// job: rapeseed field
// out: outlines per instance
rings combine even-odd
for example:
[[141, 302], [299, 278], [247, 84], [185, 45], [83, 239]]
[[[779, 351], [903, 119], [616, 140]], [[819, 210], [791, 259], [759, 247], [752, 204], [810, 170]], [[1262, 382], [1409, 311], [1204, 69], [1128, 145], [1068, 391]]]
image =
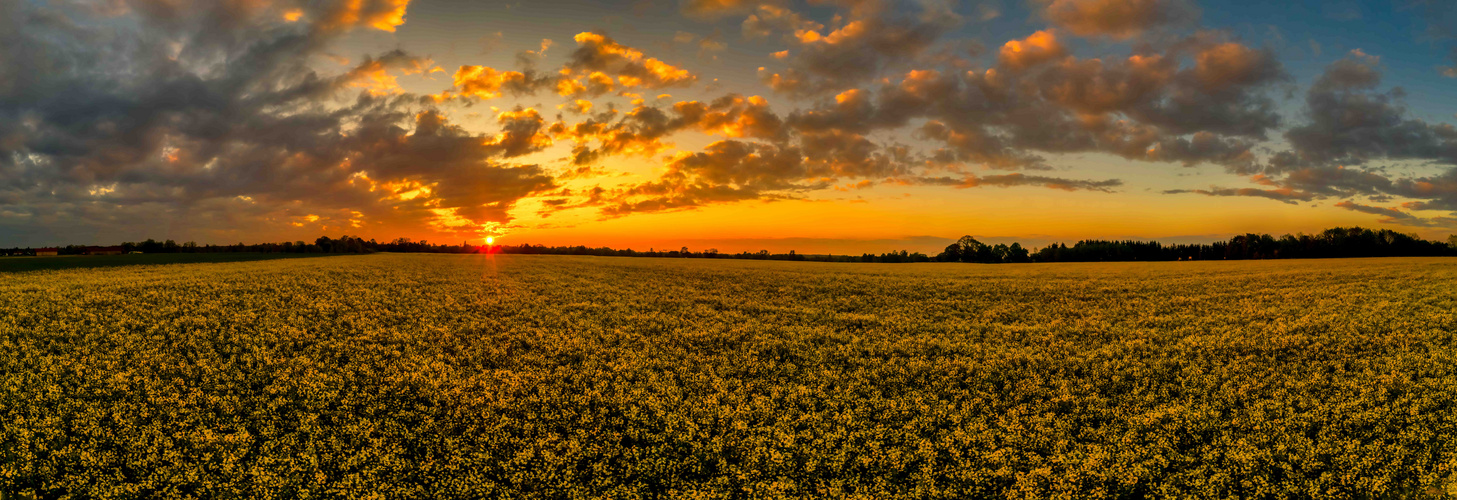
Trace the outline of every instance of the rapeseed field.
[[1440, 258], [1016, 265], [815, 263], [582, 257], [384, 254], [309, 259], [0, 273], [0, 491], [4, 498], [778, 498], [1381, 498], [1457, 496], [1457, 261]]

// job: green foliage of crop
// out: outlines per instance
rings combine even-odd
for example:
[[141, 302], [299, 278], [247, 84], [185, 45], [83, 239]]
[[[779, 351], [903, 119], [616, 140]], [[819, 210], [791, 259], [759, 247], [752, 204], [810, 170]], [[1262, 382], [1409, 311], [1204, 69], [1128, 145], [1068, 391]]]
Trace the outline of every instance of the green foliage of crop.
[[310, 259], [0, 274], [0, 490], [5, 497], [404, 498], [642, 497], [1065, 498], [1108, 497], [1368, 498], [1457, 495], [1457, 264], [1442, 259], [1070, 264], [1010, 266], [842, 264], [537, 256], [369, 255]]

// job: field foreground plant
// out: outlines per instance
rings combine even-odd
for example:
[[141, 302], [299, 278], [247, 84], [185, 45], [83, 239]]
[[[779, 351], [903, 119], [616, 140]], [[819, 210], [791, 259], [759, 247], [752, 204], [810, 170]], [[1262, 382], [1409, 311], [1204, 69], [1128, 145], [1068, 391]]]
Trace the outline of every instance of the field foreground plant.
[[1202, 497], [1400, 497], [1457, 494], [1457, 263], [1442, 259], [1072, 264], [1011, 266], [842, 264], [536, 256], [370, 255], [330, 258], [0, 274], [0, 491], [7, 497], [362, 497], [395, 498], [564, 497]]

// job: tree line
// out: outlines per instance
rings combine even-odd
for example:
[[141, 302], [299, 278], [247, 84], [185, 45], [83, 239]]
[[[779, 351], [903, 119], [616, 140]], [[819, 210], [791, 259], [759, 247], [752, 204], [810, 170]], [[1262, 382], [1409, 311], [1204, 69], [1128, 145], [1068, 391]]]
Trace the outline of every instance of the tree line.
[[1447, 242], [1432, 241], [1386, 229], [1374, 230], [1358, 227], [1343, 228], [1337, 227], [1315, 234], [1284, 235], [1276, 239], [1268, 234], [1247, 234], [1234, 236], [1229, 241], [1204, 244], [1181, 244], [1165, 245], [1152, 241], [1126, 241], [1082, 240], [1072, 246], [1056, 244], [1041, 248], [1031, 258], [1038, 262], [1141, 261], [1223, 260], [1375, 257], [1420, 256], [1457, 256], [1457, 235], [1450, 236]]
[[539, 254], [544, 255], [579, 255], [625, 257], [690, 258], [766, 260], [833, 262], [884, 262], [889, 263], [912, 262], [931, 262], [933, 257], [917, 252], [899, 251], [880, 254], [843, 255], [827, 254], [802, 254], [792, 250], [786, 253], [772, 253], [766, 249], [755, 252], [725, 253], [713, 248], [698, 251], [694, 251], [685, 246], [675, 250], [659, 250], [652, 247], [648, 250], [616, 249], [609, 247], [589, 247], [584, 245], [568, 246], [551, 246], [527, 244], [486, 246], [463, 243], [459, 245], [443, 244], [431, 244], [425, 241], [412, 241], [406, 238], [401, 238], [379, 246], [380, 251], [399, 252], [467, 253]]
[[[378, 251], [379, 244], [373, 240], [365, 240], [347, 235], [340, 238], [319, 237], [312, 244], [302, 241], [249, 244], [240, 243], [228, 245], [200, 244], [191, 241], [179, 243], [170, 239], [162, 241], [150, 239], [140, 242], [125, 242], [118, 246], [125, 253], [139, 252], [147, 254], [154, 253], [368, 253]], [[56, 248], [58, 255], [82, 255], [94, 252], [100, 247], [84, 245], [69, 245]], [[0, 248], [0, 255], [11, 256], [24, 256], [35, 255], [36, 248]]]
[[[1164, 244], [1154, 241], [1081, 240], [1072, 245], [1057, 243], [1032, 251], [1018, 243], [992, 245], [983, 243], [970, 236], [964, 236], [935, 256], [903, 250], [876, 254], [849, 255], [758, 252], [723, 253], [714, 248], [693, 252], [685, 246], [675, 250], [650, 249], [646, 251], [583, 246], [505, 245], [439, 244], [402, 238], [384, 242], [346, 235], [339, 238], [320, 237], [310, 243], [302, 241], [274, 243], [218, 245], [148, 239], [141, 242], [126, 242], [120, 245], [124, 252], [161, 253], [361, 253], [384, 252], [413, 253], [486, 253], [678, 258], [692, 258], [881, 263], [949, 262], [990, 263], [1152, 261], [1421, 256], [1457, 256], [1457, 235], [1451, 236], [1447, 242], [1430, 241], [1387, 229], [1373, 230], [1359, 227], [1343, 228], [1337, 227], [1315, 234], [1286, 235], [1276, 238], [1266, 234], [1248, 234], [1233, 236], [1230, 240], [1203, 244]], [[82, 255], [95, 247], [70, 245], [58, 249], [60, 255]], [[27, 248], [0, 249], [0, 255], [35, 255], [35, 249]]]

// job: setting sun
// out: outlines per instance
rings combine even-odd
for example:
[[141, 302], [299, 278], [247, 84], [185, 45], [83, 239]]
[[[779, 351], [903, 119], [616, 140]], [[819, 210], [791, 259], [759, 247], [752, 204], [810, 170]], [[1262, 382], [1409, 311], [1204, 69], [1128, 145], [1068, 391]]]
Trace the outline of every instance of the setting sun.
[[494, 238], [492, 237], [486, 237], [485, 240], [486, 245], [493, 245], [494, 243]]

